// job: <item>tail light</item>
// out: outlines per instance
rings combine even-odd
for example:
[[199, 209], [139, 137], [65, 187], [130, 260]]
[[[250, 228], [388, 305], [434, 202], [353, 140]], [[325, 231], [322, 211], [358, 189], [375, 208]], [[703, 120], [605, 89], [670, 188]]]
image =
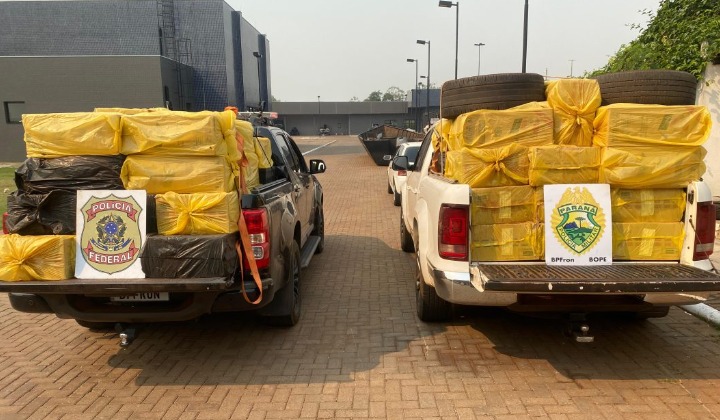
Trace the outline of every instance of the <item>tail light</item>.
[[[268, 268], [270, 259], [269, 226], [267, 213], [265, 209], [242, 210], [247, 226], [253, 255], [257, 265], [258, 269]], [[244, 261], [244, 268], [249, 269], [246, 259]]]
[[715, 237], [715, 232], [716, 212], [715, 205], [711, 202], [698, 202], [697, 211], [697, 218], [695, 222], [695, 239], [693, 260], [695, 261], [708, 259], [713, 252]]
[[400, 176], [407, 176], [407, 172], [408, 171], [400, 169], [402, 170], [398, 170], [398, 171], [397, 175]]
[[2, 223], [2, 230], [4, 234], [9, 234], [9, 229], [7, 223], [8, 214], [6, 211], [4, 214], [3, 212]]
[[469, 219], [467, 206], [452, 206], [444, 204], [440, 207], [438, 239], [438, 248], [440, 257], [445, 259], [466, 261], [468, 258], [468, 239]]

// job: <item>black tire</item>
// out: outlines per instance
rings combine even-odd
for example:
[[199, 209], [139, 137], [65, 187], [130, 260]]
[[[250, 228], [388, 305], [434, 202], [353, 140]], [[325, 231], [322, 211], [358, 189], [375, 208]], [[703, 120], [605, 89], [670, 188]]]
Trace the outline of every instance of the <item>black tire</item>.
[[639, 70], [604, 74], [596, 77], [601, 91], [602, 105], [608, 105], [618, 103], [654, 104], [661, 105], [694, 105], [696, 100], [697, 82], [696, 77], [687, 72], [670, 70]]
[[293, 241], [291, 247], [290, 254], [288, 259], [287, 276], [287, 284], [280, 290], [276, 294], [273, 300], [280, 299], [284, 306], [284, 314], [280, 315], [264, 316], [263, 321], [269, 325], [284, 327], [291, 327], [297, 324], [300, 318], [301, 312], [300, 279], [300, 256], [299, 247], [297, 243]]
[[393, 190], [391, 186], [390, 182], [388, 182], [387, 190], [388, 194], [393, 194]]
[[411, 252], [415, 251], [415, 248], [412, 237], [408, 231], [405, 225], [402, 215], [402, 209], [401, 207], [400, 216], [400, 235], [401, 249], [406, 252]]
[[424, 281], [420, 267], [419, 257], [419, 253], [416, 253], [416, 297], [417, 315], [419, 319], [425, 322], [440, 322], [452, 319], [452, 304], [440, 298], [437, 294], [435, 288], [429, 285]]
[[529, 102], [545, 100], [545, 91], [544, 80], [541, 75], [532, 73], [502, 73], [469, 77], [447, 81], [442, 85], [441, 94], [441, 117], [452, 119], [461, 114], [481, 109], [489, 109], [500, 110], [515, 107]]
[[93, 330], [109, 330], [113, 329], [115, 324], [111, 322], [98, 322], [79, 320], [75, 319], [76, 323], [81, 326], [88, 329]]
[[394, 192], [393, 195], [393, 202], [394, 206], [400, 206], [401, 204], [401, 194], [397, 193], [399, 192]]
[[322, 207], [320, 206], [316, 212], [314, 224], [314, 228], [311, 234], [320, 238], [320, 242], [315, 250], [315, 254], [319, 254], [323, 253], [325, 240], [324, 235], [324, 212]]

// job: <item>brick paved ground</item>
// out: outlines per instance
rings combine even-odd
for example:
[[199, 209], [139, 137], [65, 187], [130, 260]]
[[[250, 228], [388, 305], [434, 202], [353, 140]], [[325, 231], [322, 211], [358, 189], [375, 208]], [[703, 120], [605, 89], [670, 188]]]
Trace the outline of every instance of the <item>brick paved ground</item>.
[[597, 343], [582, 346], [563, 337], [558, 320], [522, 317], [497, 310], [467, 309], [452, 323], [424, 324], [414, 316], [413, 261], [399, 249], [399, 211], [386, 191], [385, 168], [375, 166], [354, 137], [347, 137], [311, 155], [325, 158], [329, 170], [319, 177], [325, 188], [326, 248], [303, 273], [304, 308], [302, 322], [293, 329], [265, 328], [250, 315], [210, 317], [193, 322], [147, 326], [129, 348], [120, 348], [115, 335], [88, 331], [67, 320], [59, 320], [53, 316], [21, 314], [10, 309], [6, 297], [0, 299], [0, 419], [47, 418], [51, 419], [114, 418], [150, 419], [289, 418], [392, 418], [405, 419], [538, 418], [717, 419], [720, 415], [720, 331], [674, 307], [667, 318], [640, 322], [604, 317], [591, 323]]

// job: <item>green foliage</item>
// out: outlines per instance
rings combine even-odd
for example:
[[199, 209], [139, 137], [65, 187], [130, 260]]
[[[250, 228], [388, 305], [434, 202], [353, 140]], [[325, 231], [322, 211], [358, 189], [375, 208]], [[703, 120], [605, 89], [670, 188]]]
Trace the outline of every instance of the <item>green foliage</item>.
[[363, 101], [381, 101], [382, 99], [382, 92], [378, 90], [370, 93], [369, 96]]
[[[656, 15], [646, 9], [641, 13], [649, 17], [649, 24], [634, 41], [622, 46], [603, 68], [593, 71], [589, 76], [612, 72], [629, 70], [666, 69], [686, 71], [692, 74], [701, 79], [706, 65], [720, 54], [720, 0], [662, 0]], [[640, 28], [640, 25], [632, 25], [633, 28]]]
[[371, 92], [370, 95], [363, 101], [404, 101], [406, 98], [406, 92], [397, 87], [393, 86], [388, 88], [384, 94], [379, 90]]

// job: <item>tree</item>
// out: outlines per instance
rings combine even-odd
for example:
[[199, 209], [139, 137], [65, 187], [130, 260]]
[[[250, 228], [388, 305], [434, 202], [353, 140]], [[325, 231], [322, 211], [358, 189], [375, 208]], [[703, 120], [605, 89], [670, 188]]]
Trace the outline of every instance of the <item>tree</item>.
[[350, 102], [359, 102], [359, 100], [357, 96], [352, 96], [354, 97], [350, 98]]
[[[687, 71], [701, 79], [706, 65], [720, 54], [720, 3], [716, 0], [662, 0], [655, 15], [647, 9], [641, 12], [650, 18], [648, 26], [642, 30], [638, 38], [626, 45], [622, 45], [620, 49], [603, 68], [594, 71], [588, 76], [627, 70], [664, 69]], [[632, 25], [633, 28], [642, 29], [639, 25]]]
[[281, 100], [276, 98], [271, 94], [271, 102], [281, 102]]
[[382, 99], [382, 92], [378, 90], [370, 93], [370, 95], [363, 101], [381, 101]]
[[579, 222], [579, 227], [582, 228], [582, 222], [587, 219], [583, 218], [585, 217], [576, 217], [575, 220]]
[[388, 88], [382, 98], [382, 101], [405, 101], [406, 97], [406, 92], [397, 87], [393, 86]]

